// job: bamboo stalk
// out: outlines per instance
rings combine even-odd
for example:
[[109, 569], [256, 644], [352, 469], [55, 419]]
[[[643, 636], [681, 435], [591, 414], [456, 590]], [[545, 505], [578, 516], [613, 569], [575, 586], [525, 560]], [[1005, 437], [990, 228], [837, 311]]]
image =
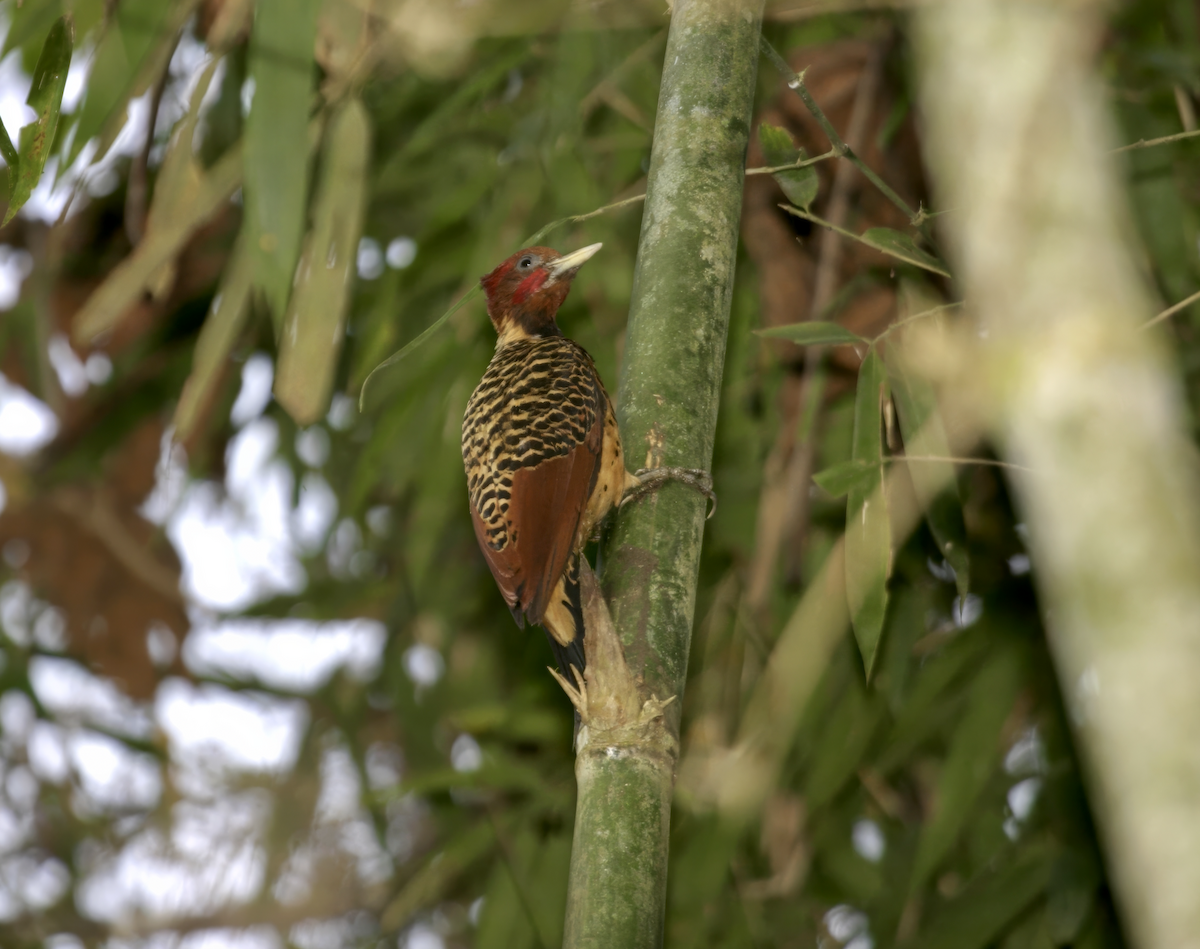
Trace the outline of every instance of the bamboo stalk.
[[1200, 509], [1195, 477], [1195, 452], [1176, 362], [1168, 356], [1163, 335], [1139, 331], [1157, 308], [1129, 242], [1130, 214], [1124, 203], [1103, 87], [1094, 63], [1109, 6], [1096, 0], [1079, 3], [961, 0], [932, 4], [916, 13], [914, 39], [922, 69], [921, 104], [939, 206], [956, 208], [945, 220], [948, 250], [965, 294], [986, 332], [985, 363], [971, 374], [988, 385], [997, 437], [1008, 459], [1027, 467], [1009, 474], [1029, 530], [1030, 547], [1061, 688], [1090, 779], [1089, 792], [1125, 926], [1134, 944], [1145, 949], [1200, 947], [1200, 763], [1194, 732], [1200, 713]]
[[[755, 88], [763, 0], [675, 0], [668, 38], [618, 401], [628, 464], [633, 468], [667, 465], [707, 469], [711, 462], [734, 278], [745, 161]], [[578, 798], [564, 941], [565, 947], [652, 947], [661, 945], [664, 925], [670, 805], [678, 750], [679, 715], [689, 651], [706, 500], [687, 485], [671, 483], [623, 509], [604, 545], [604, 585], [612, 611], [617, 670], [605, 659], [611, 652], [589, 624], [587, 694], [576, 767]]]

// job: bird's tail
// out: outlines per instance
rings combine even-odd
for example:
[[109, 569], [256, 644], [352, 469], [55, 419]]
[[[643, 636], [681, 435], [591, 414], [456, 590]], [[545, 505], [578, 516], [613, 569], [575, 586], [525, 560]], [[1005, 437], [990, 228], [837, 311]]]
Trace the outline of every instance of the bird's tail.
[[575, 552], [570, 559], [552, 598], [551, 608], [547, 610], [543, 621], [546, 628], [548, 641], [555, 655], [560, 672], [568, 682], [573, 684], [575, 680], [570, 668], [573, 664], [582, 674], [586, 662], [583, 644], [585, 632], [580, 579], [580, 554]]

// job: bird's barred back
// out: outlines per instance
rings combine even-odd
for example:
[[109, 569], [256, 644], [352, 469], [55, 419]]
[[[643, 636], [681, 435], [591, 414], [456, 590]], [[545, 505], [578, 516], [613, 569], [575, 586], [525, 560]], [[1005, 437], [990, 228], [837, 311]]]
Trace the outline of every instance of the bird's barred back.
[[568, 453], [584, 442], [607, 400], [590, 356], [580, 345], [565, 337], [542, 337], [515, 341], [497, 351], [468, 403], [463, 423], [462, 446], [471, 504], [485, 525], [488, 545], [499, 552], [508, 544], [507, 518], [514, 472]]

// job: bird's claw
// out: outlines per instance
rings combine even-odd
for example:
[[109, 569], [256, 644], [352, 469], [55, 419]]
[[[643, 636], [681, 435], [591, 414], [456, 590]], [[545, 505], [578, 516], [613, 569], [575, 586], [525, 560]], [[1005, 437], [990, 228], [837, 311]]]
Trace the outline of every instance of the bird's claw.
[[711, 518], [716, 511], [717, 499], [712, 487], [713, 483], [711, 474], [703, 469], [697, 469], [668, 466], [648, 469], [640, 469], [633, 473], [641, 481], [638, 486], [626, 494], [618, 506], [618, 510], [630, 502], [661, 486], [665, 481], [672, 480], [689, 485], [697, 490], [713, 503], [706, 516], [706, 520]]

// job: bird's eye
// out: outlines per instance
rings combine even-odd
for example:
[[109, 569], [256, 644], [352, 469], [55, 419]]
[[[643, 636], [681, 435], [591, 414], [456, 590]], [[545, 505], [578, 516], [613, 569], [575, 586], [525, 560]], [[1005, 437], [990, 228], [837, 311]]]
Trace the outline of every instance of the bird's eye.
[[533, 264], [533, 258], [530, 256], [526, 256], [520, 259], [518, 264], [519, 268], [524, 269], [529, 269]]

